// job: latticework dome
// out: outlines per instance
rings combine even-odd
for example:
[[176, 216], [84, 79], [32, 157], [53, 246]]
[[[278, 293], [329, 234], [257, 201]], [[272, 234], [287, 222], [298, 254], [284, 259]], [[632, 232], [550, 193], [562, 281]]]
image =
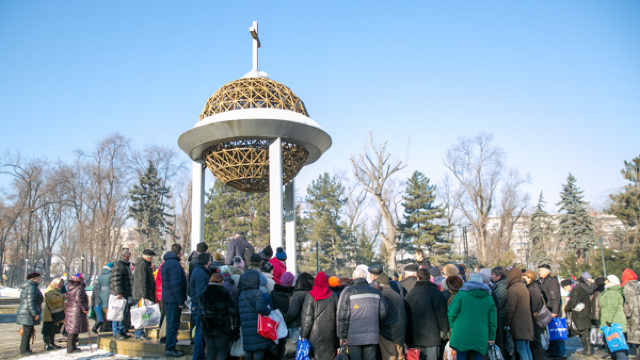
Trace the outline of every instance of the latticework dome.
[[208, 100], [200, 117], [200, 120], [212, 115], [228, 111], [246, 109], [267, 108], [293, 111], [304, 115], [309, 116], [302, 100], [295, 95], [289, 88], [271, 79], [258, 77], [253, 77], [249, 78], [242, 78], [231, 82], [223, 86], [214, 93]]

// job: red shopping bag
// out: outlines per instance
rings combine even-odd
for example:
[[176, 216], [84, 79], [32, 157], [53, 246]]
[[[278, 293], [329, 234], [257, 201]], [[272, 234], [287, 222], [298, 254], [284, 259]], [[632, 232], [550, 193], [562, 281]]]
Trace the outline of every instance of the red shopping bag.
[[258, 314], [258, 334], [264, 337], [273, 341], [277, 340], [277, 333], [278, 323], [269, 317]]
[[419, 360], [420, 354], [420, 350], [415, 348], [408, 348], [406, 349], [405, 358], [408, 360]]

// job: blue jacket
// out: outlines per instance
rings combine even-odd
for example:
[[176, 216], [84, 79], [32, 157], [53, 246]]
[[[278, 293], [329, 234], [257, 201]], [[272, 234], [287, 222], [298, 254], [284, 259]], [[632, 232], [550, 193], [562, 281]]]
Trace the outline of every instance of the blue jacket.
[[184, 304], [186, 300], [187, 285], [186, 274], [180, 263], [180, 258], [172, 251], [168, 251], [163, 258], [164, 262], [161, 268], [162, 290], [162, 300], [166, 303], [176, 303], [180, 305]]
[[[108, 308], [109, 295], [110, 287], [110, 280], [112, 272], [112, 269], [106, 266], [101, 269], [101, 272], [97, 280], [99, 288], [93, 288], [93, 292], [97, 292], [95, 291], [98, 290], [99, 297], [103, 308]], [[98, 304], [96, 303], [94, 306]]]
[[199, 308], [198, 302], [201, 296], [206, 290], [207, 286], [209, 282], [209, 273], [207, 269], [202, 265], [199, 264], [195, 266], [190, 278], [189, 291], [190, 298], [191, 296], [192, 310]]
[[268, 317], [271, 311], [268, 307], [259, 288], [260, 281], [258, 272], [254, 270], [250, 270], [241, 275], [240, 282], [243, 290], [239, 296], [239, 307], [240, 321], [243, 338], [244, 351], [255, 351], [268, 349], [274, 343], [270, 340], [265, 338], [258, 334], [257, 330], [258, 326], [258, 313]]

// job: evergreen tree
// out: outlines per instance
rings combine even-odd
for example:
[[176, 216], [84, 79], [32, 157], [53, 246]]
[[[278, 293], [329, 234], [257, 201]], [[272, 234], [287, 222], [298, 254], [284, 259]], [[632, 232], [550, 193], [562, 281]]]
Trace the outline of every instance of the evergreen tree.
[[141, 236], [140, 250], [149, 249], [153, 250], [157, 254], [161, 254], [164, 250], [165, 241], [162, 237], [166, 234], [172, 234], [172, 229], [173, 223], [168, 220], [172, 215], [166, 211], [172, 208], [164, 201], [171, 198], [170, 191], [170, 187], [164, 185], [162, 179], [159, 178], [155, 167], [150, 160], [149, 164], [144, 174], [139, 177], [139, 183], [133, 186], [129, 192], [129, 196], [131, 203], [128, 210], [128, 216], [136, 221], [136, 230]]
[[583, 191], [576, 186], [576, 180], [570, 172], [567, 179], [567, 184], [563, 185], [563, 190], [560, 194], [562, 200], [556, 205], [560, 205], [560, 212], [563, 212], [560, 217], [558, 232], [558, 238], [561, 242], [564, 248], [575, 253], [577, 259], [580, 263], [586, 260], [587, 250], [593, 247], [594, 243], [594, 227], [593, 220], [586, 208], [583, 198]]
[[436, 185], [430, 185], [430, 179], [420, 172], [416, 170], [411, 177], [407, 180], [407, 184], [403, 198], [404, 216], [404, 221], [401, 225], [401, 229], [404, 234], [412, 240], [412, 244], [417, 248], [421, 248], [426, 251], [437, 263], [440, 257], [451, 254], [451, 244], [445, 237], [448, 227], [443, 224], [446, 216], [444, 209], [440, 206], [434, 205], [436, 198]]
[[265, 246], [269, 241], [269, 202], [268, 195], [263, 193], [246, 193], [233, 188], [216, 179], [212, 187], [207, 194], [205, 205], [205, 221], [204, 225], [205, 241], [210, 247], [210, 252], [218, 251], [225, 255], [227, 246], [227, 239], [237, 231], [244, 231], [249, 242], [256, 248], [256, 252]]
[[310, 262], [315, 266], [316, 255], [319, 262], [318, 270], [333, 273], [337, 273], [343, 263], [349, 260], [343, 255], [344, 239], [344, 230], [343, 226], [340, 222], [340, 216], [342, 209], [346, 202], [344, 195], [344, 188], [339, 180], [325, 172], [321, 175], [308, 186], [307, 191], [306, 202], [309, 207], [310, 233], [309, 239], [311, 247], [315, 248], [317, 243], [320, 250], [319, 254], [314, 253], [310, 258]]
[[530, 259], [535, 264], [551, 264], [553, 261], [551, 254], [553, 252], [555, 243], [554, 239], [554, 228], [551, 217], [549, 215], [544, 209], [545, 202], [543, 198], [543, 193], [541, 192], [539, 197], [539, 201], [536, 209], [531, 217], [529, 232], [531, 247]]
[[622, 177], [630, 182], [628, 183], [620, 193], [609, 195], [613, 202], [607, 212], [616, 216], [627, 227], [627, 233], [623, 237], [623, 244], [628, 244], [636, 247], [640, 238], [640, 156], [633, 159], [630, 162], [624, 161], [624, 167], [621, 171]]

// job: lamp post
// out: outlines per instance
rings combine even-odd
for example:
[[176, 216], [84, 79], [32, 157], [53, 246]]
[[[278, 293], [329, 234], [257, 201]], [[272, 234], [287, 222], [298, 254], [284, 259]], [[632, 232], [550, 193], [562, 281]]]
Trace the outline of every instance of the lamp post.
[[604, 252], [603, 239], [601, 235], [599, 238], [599, 239], [601, 250], [601, 254], [603, 269], [603, 273], [605, 278], [607, 277], [605, 261], [604, 256]]

